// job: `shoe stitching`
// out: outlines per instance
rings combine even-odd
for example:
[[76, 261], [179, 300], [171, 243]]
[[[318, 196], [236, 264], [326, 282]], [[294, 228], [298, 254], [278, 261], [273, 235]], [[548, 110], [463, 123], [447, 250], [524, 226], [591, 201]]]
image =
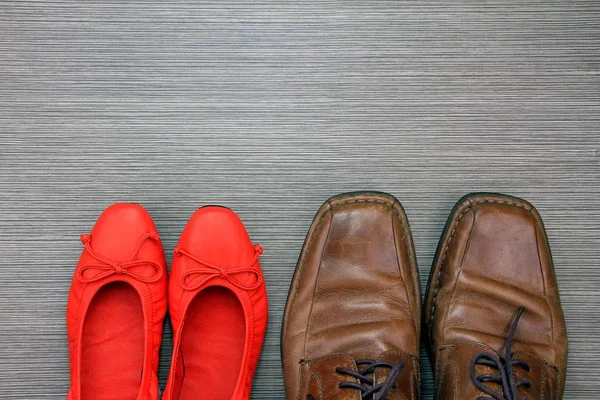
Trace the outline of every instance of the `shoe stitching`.
[[421, 385], [420, 362], [418, 358], [416, 359], [412, 359], [413, 369], [413, 373], [416, 379], [416, 391], [412, 391], [414, 392], [412, 393], [416, 392], [417, 396], [414, 400], [418, 400], [420, 398], [421, 390], [420, 391]]
[[453, 361], [451, 361], [448, 365], [453, 369], [454, 387], [454, 400], [456, 400], [458, 397], [458, 386], [459, 388], [458, 379], [458, 368], [455, 362]]
[[320, 374], [313, 374], [309, 377], [308, 382], [307, 389], [310, 390], [310, 384], [312, 379], [314, 378], [317, 382], [319, 389], [319, 399], [323, 399], [323, 387], [322, 376], [321, 378]]
[[[299, 369], [298, 386], [296, 399], [299, 400], [303, 388], [301, 384], [304, 380], [304, 371], [301, 365], [308, 364], [308, 368], [312, 370], [312, 363], [318, 361], [335, 356], [339, 356], [344, 358], [351, 363], [356, 367], [355, 359], [347, 354], [343, 353], [333, 353], [331, 354], [308, 360], [301, 360], [300, 363], [301, 367]], [[310, 377], [309, 375], [307, 382], [306, 390], [309, 390]]]
[[541, 396], [540, 400], [544, 400], [545, 396], [545, 387], [547, 383], [547, 371], [545, 371], [543, 375], [541, 387]]

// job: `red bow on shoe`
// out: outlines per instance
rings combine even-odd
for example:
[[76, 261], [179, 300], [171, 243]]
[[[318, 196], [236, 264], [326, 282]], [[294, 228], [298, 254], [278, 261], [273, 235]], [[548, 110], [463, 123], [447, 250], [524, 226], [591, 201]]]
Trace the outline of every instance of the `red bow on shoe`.
[[[257, 244], [253, 245], [255, 251], [255, 255], [247, 265], [243, 267], [233, 268], [226, 269], [206, 262], [194, 256], [190, 253], [178, 247], [174, 251], [175, 255], [180, 256], [185, 255], [199, 264], [203, 265], [203, 267], [187, 271], [182, 275], [181, 282], [182, 287], [187, 290], [196, 290], [212, 279], [219, 277], [227, 280], [234, 285], [241, 289], [250, 291], [258, 288], [261, 284], [263, 279], [260, 273], [254, 266], [263, 252], [262, 247]], [[246, 273], [253, 274], [254, 283], [247, 285], [234, 277], [237, 275]], [[204, 278], [199, 280], [195, 279], [201, 276]]]
[[[100, 262], [96, 264], [87, 264], [82, 266], [77, 273], [79, 280], [85, 283], [97, 281], [112, 275], [127, 275], [145, 283], [151, 283], [159, 280], [162, 276], [162, 269], [157, 263], [147, 260], [135, 260], [144, 242], [149, 239], [154, 240], [159, 240], [157, 232], [149, 232], [141, 238], [136, 249], [134, 254], [129, 262], [119, 262], [103, 256], [94, 251], [91, 245], [91, 236], [88, 234], [82, 234], [80, 238], [88, 253], [94, 258]], [[138, 273], [131, 270], [137, 267], [151, 267], [142, 269], [143, 273]], [[97, 272], [87, 279], [84, 275], [86, 271]]]

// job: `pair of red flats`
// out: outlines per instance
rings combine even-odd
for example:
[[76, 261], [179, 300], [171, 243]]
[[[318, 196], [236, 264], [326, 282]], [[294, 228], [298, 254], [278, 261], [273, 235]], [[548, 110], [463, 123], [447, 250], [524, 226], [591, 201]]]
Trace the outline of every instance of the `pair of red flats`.
[[169, 280], [162, 244], [150, 215], [138, 204], [114, 204], [102, 213], [89, 235], [81, 235], [84, 248], [73, 279], [67, 306], [67, 326], [69, 342], [71, 385], [67, 400], [157, 400], [159, 396], [157, 373], [164, 318], [168, 308], [174, 332], [174, 348], [167, 385], [162, 400], [210, 399], [215, 400], [246, 400], [250, 398], [251, 384], [261, 349], [267, 325], [267, 299], [265, 285], [258, 260], [262, 250], [259, 245], [253, 245], [241, 221], [234, 212], [226, 208], [213, 206], [201, 208], [194, 213], [184, 230], [176, 248]]

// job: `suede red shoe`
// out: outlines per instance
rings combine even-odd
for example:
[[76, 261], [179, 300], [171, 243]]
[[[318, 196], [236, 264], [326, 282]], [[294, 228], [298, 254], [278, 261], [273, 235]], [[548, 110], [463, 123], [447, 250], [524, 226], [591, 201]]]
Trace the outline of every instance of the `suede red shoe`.
[[257, 365], [267, 325], [267, 299], [265, 286], [258, 259], [263, 249], [258, 245], [253, 245], [241, 221], [231, 209], [211, 206], [199, 209], [192, 216], [182, 234], [173, 259], [169, 289], [169, 311], [174, 333], [174, 348], [168, 382], [163, 396], [163, 400], [247, 400], [250, 396], [252, 379]]
[[107, 208], [101, 215], [89, 235], [80, 235], [84, 248], [73, 279], [67, 306], [67, 326], [70, 356], [71, 386], [67, 400], [158, 400], [158, 383], [157, 378], [158, 356], [167, 304], [167, 272], [163, 248], [152, 219], [142, 206], [134, 204], [116, 204]]

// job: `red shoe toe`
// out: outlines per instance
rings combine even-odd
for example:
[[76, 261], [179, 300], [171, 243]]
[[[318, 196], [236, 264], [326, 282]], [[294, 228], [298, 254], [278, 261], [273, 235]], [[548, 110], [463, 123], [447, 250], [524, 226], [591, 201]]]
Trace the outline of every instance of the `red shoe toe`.
[[110, 206], [100, 216], [90, 234], [80, 235], [84, 248], [72, 282], [67, 308], [67, 325], [70, 353], [71, 387], [68, 400], [156, 400], [158, 396], [158, 383], [157, 378], [158, 356], [166, 307], [167, 274], [164, 252], [153, 222], [148, 213], [140, 205], [123, 203]]
[[174, 350], [169, 377], [164, 398], [168, 400], [183, 400], [203, 398], [214, 400], [249, 400], [252, 379], [256, 368], [266, 329], [267, 319], [267, 300], [265, 286], [258, 259], [263, 250], [257, 245], [253, 245], [239, 217], [232, 210], [221, 207], [211, 206], [199, 209], [192, 216], [182, 234], [173, 259], [169, 289], [170, 316], [174, 332]]

